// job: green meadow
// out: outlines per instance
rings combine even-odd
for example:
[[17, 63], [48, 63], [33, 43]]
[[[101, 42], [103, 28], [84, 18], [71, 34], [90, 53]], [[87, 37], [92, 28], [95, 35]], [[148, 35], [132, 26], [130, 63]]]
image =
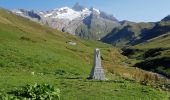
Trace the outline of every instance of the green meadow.
[[[66, 33], [62, 33], [56, 30], [50, 28], [46, 26], [42, 26], [37, 23], [33, 22], [29, 20], [12, 14], [6, 10], [0, 9], [0, 90], [5, 92], [8, 96], [11, 91], [12, 91], [28, 84], [32, 85], [36, 83], [41, 84], [45, 83], [53, 86], [60, 89], [61, 93], [60, 94], [61, 100], [126, 100], [169, 100], [170, 96], [169, 92], [159, 88], [155, 88], [149, 85], [142, 85], [140, 82], [146, 79], [145, 76], [139, 76], [146, 73], [137, 69], [126, 66], [126, 68], [122, 63], [128, 60], [127, 58], [119, 53], [119, 49], [113, 47], [109, 45], [96, 41], [85, 40], [81, 40], [78, 38], [70, 35]], [[86, 79], [89, 74], [93, 64], [93, 51], [96, 47], [101, 49], [102, 61], [102, 65], [104, 68], [108, 81], [94, 81]], [[76, 45], [72, 45], [68, 44], [69, 41], [73, 41], [77, 43]], [[151, 77], [149, 81], [153, 81], [156, 79]], [[162, 80], [158, 78], [158, 81], [155, 81], [155, 83], [161, 81], [162, 83]]]

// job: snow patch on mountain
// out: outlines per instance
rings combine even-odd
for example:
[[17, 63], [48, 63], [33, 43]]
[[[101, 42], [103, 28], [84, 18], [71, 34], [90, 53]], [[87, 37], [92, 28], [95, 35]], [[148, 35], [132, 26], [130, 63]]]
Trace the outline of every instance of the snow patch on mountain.
[[86, 15], [87, 16], [91, 14], [91, 11], [87, 8], [82, 9], [82, 11], [76, 11], [68, 7], [62, 7], [64, 8], [55, 9], [51, 11], [46, 12], [43, 14], [44, 13], [40, 13], [44, 16], [43, 17], [48, 18], [52, 18], [56, 19], [54, 18], [59, 19], [67, 19], [71, 21], [77, 18], [83, 17], [83, 19]]
[[45, 14], [44, 17], [48, 17], [54, 15], [51, 13], [47, 13], [49, 14]]
[[97, 8], [92, 8], [92, 10], [98, 13], [99, 14], [100, 14], [100, 10], [96, 9]]
[[16, 11], [16, 13], [21, 14], [23, 13], [20, 11]]
[[19, 10], [15, 9], [13, 10], [12, 11], [12, 12], [18, 14], [22, 14], [23, 12]]

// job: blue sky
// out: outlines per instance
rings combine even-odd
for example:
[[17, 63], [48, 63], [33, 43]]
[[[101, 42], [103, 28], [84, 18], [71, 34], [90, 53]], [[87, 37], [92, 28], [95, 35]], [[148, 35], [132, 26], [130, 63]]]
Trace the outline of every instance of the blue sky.
[[16, 9], [21, 8], [30, 10], [34, 9], [35, 10], [40, 10], [44, 11], [65, 6], [71, 7], [77, 2], [78, 2], [82, 5], [86, 6], [87, 7], [94, 7], [113, 15], [119, 20], [127, 20], [139, 22], [153, 22], [161, 20], [164, 17], [170, 14], [170, 0], [0, 0], [0, 7], [2, 7], [8, 9]]

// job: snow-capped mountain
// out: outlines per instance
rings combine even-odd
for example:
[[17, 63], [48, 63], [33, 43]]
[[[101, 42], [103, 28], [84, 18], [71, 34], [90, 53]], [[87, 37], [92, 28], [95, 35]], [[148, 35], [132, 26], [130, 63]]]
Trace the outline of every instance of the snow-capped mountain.
[[55, 9], [51, 11], [45, 12], [40, 12], [39, 14], [46, 18], [59, 19], [65, 19], [71, 21], [77, 18], [84, 18], [90, 15], [91, 13], [91, 11], [90, 10], [86, 8], [82, 9], [82, 11], [76, 11], [68, 7], [62, 7], [64, 8]]
[[[82, 6], [77, 3], [71, 8], [67, 7], [57, 8], [50, 11], [29, 11], [21, 9], [17, 10], [12, 10], [12, 12], [23, 17], [31, 19], [31, 20], [39, 22], [39, 23], [48, 25], [53, 28], [55, 28], [61, 31], [71, 33], [69, 34], [77, 35], [83, 38], [91, 38], [91, 37], [97, 39], [101, 38], [102, 37], [108, 33], [112, 31], [113, 28], [118, 26], [120, 25], [118, 20], [111, 15], [106, 14], [106, 13], [99, 10], [95, 8], [89, 8], [91, 9]], [[84, 34], [83, 36], [83, 32], [85, 32]]]

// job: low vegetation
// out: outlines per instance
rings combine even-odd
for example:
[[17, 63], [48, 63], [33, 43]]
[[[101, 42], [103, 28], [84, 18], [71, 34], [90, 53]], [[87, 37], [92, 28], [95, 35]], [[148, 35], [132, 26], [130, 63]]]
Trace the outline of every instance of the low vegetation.
[[31, 100], [29, 99], [34, 100], [59, 100], [60, 98], [60, 90], [55, 88], [55, 87], [48, 84], [36, 84], [32, 85], [28, 85], [24, 86], [23, 87], [16, 90], [13, 90], [9, 92], [5, 93], [1, 93], [0, 95], [0, 99], [3, 100], [12, 100], [10, 99], [15, 100]]

